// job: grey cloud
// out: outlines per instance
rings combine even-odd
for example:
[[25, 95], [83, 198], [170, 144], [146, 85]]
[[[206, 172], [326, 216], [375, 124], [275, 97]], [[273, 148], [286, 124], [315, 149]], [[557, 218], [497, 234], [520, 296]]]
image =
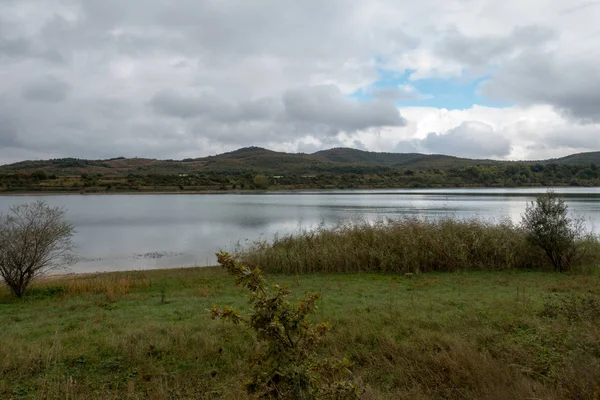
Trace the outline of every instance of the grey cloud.
[[17, 38], [13, 39], [3, 38], [0, 37], [0, 55], [7, 57], [21, 57], [26, 56], [31, 54], [31, 47], [29, 42], [23, 38]]
[[578, 125], [580, 126], [563, 127], [552, 131], [546, 135], [546, 144], [551, 147], [558, 147], [576, 149], [600, 149], [600, 125]]
[[549, 104], [578, 122], [600, 122], [600, 76], [597, 72], [597, 52], [580, 53], [575, 57], [564, 57], [561, 51], [547, 50], [545, 46], [558, 36], [553, 30], [538, 26], [516, 27], [510, 35], [469, 38], [456, 31], [452, 32], [445, 40], [439, 43], [438, 52], [448, 58], [461, 62], [468, 66], [490, 66], [495, 60], [498, 66], [490, 72], [491, 78], [481, 85], [482, 93], [494, 100], [515, 102], [520, 105]]
[[581, 3], [581, 4], [566, 8], [561, 11], [561, 14], [566, 15], [567, 15], [582, 11], [594, 6], [599, 6], [600, 2], [596, 1], [591, 1], [589, 2]]
[[314, 143], [307, 142], [301, 141], [303, 142], [298, 143], [297, 150], [299, 152], [309, 154], [315, 153], [321, 149], [321, 146], [318, 145]]
[[[327, 52], [334, 54], [351, 51], [353, 44], [355, 52], [362, 47], [357, 44], [363, 44], [367, 37], [359, 34], [347, 23], [352, 20], [354, 10], [358, 2], [354, 0], [332, 0], [325, 2], [314, 0], [297, 1], [291, 0], [276, 0], [257, 3], [241, 2], [200, 2], [189, 1], [170, 3], [158, 16], [160, 22], [169, 27], [185, 27], [202, 47], [219, 53], [252, 54], [259, 52], [271, 54], [285, 54], [290, 57], [308, 57], [321, 56]], [[397, 34], [392, 40], [402, 45], [409, 45], [406, 37]]]
[[359, 140], [354, 140], [353, 143], [353, 147], [357, 149], [364, 150], [368, 150], [364, 144], [364, 143]]
[[570, 117], [581, 122], [600, 122], [600, 76], [597, 71], [596, 58], [560, 60], [554, 53], [540, 52], [529, 52], [515, 59], [494, 74], [491, 79], [482, 85], [482, 92], [494, 99], [511, 100], [523, 105], [538, 104], [550, 104]]
[[406, 126], [406, 121], [392, 102], [378, 100], [362, 103], [345, 97], [337, 87], [330, 85], [325, 86], [309, 87], [291, 90], [284, 94], [283, 99], [287, 116], [297, 121], [319, 125], [327, 126], [333, 129], [338, 129], [352, 132], [374, 127], [391, 126]]
[[23, 60], [31, 58], [43, 60], [57, 64], [61, 64], [65, 61], [63, 56], [58, 51], [34, 47], [30, 41], [24, 38], [4, 38], [0, 37], [0, 61], [4, 59], [7, 60]]
[[417, 153], [427, 151], [427, 150], [420, 147], [420, 140], [402, 140], [396, 144], [393, 151], [395, 152], [402, 153]]
[[[308, 100], [284, 103], [284, 95], [291, 86], [333, 81], [348, 85], [357, 85], [377, 77], [376, 66], [371, 63], [372, 57], [380, 52], [399, 51], [415, 44], [396, 24], [359, 27], [362, 2], [358, 0], [307, 1], [267, 0], [259, 4], [242, 2], [199, 2], [195, 0], [162, 1], [76, 0], [49, 2], [38, 0], [20, 0], [4, 4], [0, 19], [0, 70], [11, 82], [2, 90], [10, 96], [12, 113], [20, 128], [18, 138], [33, 155], [45, 154], [82, 157], [145, 155], [163, 150], [162, 157], [174, 157], [178, 154], [231, 146], [288, 142], [310, 136], [332, 141], [338, 132], [383, 125], [400, 125], [403, 120], [391, 102], [359, 104], [337, 93], [322, 104], [335, 115], [326, 116], [326, 111], [302, 109]], [[16, 138], [4, 128], [2, 144], [13, 143]], [[44, 73], [67, 78], [68, 82], [39, 76]], [[195, 90], [212, 86], [213, 91]], [[78, 88], [71, 97], [69, 88]], [[320, 97], [316, 89], [310, 97]], [[309, 119], [300, 118], [303, 111]]]
[[0, 147], [16, 147], [19, 145], [18, 140], [18, 130], [17, 123], [11, 118], [0, 115]]
[[276, 119], [283, 110], [283, 105], [280, 100], [271, 98], [262, 98], [256, 100], [248, 101], [244, 101], [239, 104], [237, 112], [238, 118], [244, 121], [255, 120]]
[[186, 119], [194, 118], [204, 116], [215, 121], [228, 122], [232, 123], [256, 120], [262, 120], [276, 117], [281, 110], [281, 104], [275, 100], [266, 98], [250, 101], [244, 101], [237, 104], [224, 101], [215, 95], [210, 93], [204, 93], [188, 95], [181, 94], [172, 90], [162, 90], [154, 95], [149, 104], [154, 111], [164, 115]]
[[[174, 158], [181, 154], [202, 155], [210, 151], [230, 149], [240, 145], [306, 143], [319, 142], [321, 146], [342, 145], [340, 131], [346, 143], [368, 143], [362, 132], [385, 126], [402, 127], [406, 122], [393, 103], [419, 95], [400, 89], [376, 89], [371, 94], [374, 101], [358, 102], [345, 94], [371, 87], [379, 78], [379, 62], [416, 49], [429, 56], [434, 29], [414, 19], [413, 5], [389, 1], [369, 2], [358, 0], [266, 0], [258, 2], [233, 1], [161, 0], [34, 0], [0, 1], [0, 69], [2, 93], [12, 100], [0, 107], [13, 121], [14, 129], [4, 124], [0, 147], [10, 145], [24, 148], [20, 155], [91, 157], [145, 155]], [[543, 46], [552, 38], [551, 32], [539, 27], [524, 27], [505, 35], [472, 37], [453, 31], [434, 53], [434, 59], [444, 58], [483, 68], [495, 64], [487, 93], [523, 104], [545, 102], [581, 119], [597, 115], [597, 81], [593, 76], [598, 57], [573, 60], [578, 77], [569, 76], [564, 54], [558, 52], [547, 73], [511, 63], [516, 53], [530, 53], [532, 48]], [[431, 24], [450, 22], [459, 26], [464, 14], [454, 21], [454, 14], [446, 18], [432, 15]], [[417, 145], [435, 147], [441, 139], [435, 137]], [[410, 27], [412, 38], [399, 27]], [[57, 78], [40, 79], [45, 73]], [[545, 55], [535, 62], [545, 63]], [[442, 5], [433, 10], [445, 11]]]
[[520, 50], [538, 47], [552, 39], [556, 36], [555, 32], [547, 28], [536, 26], [526, 26], [524, 27], [516, 27], [509, 35], [503, 36], [492, 36], [468, 37], [456, 30], [449, 32], [445, 38], [437, 44], [436, 51], [443, 56], [465, 64], [478, 66], [488, 64], [495, 59]]
[[389, 29], [378, 31], [370, 29], [367, 36], [353, 29], [352, 23], [357, 7], [361, 5], [360, 0], [332, 0], [325, 2], [314, 0], [297, 1], [291, 0], [267, 0], [256, 3], [239, 1], [227, 2], [213, 2], [190, 0], [180, 0], [169, 2], [158, 0], [144, 0], [142, 5], [135, 1], [102, 0], [76, 1], [82, 17], [74, 23], [58, 16], [48, 23], [45, 29], [44, 41], [56, 47], [89, 48], [90, 43], [132, 53], [162, 49], [190, 54], [210, 54], [211, 62], [217, 59], [230, 61], [258, 54], [283, 55], [289, 59], [296, 59], [302, 62], [318, 59], [347, 59], [354, 56], [372, 56], [364, 50], [391, 48], [404, 49], [415, 42], [394, 25], [392, 34]]
[[215, 100], [206, 95], [184, 96], [172, 90], [164, 90], [155, 94], [149, 103], [153, 110], [158, 113], [169, 116], [183, 118], [190, 118], [197, 117], [206, 113], [215, 108]]
[[23, 97], [28, 100], [40, 102], [46, 102], [55, 103], [64, 101], [67, 97], [70, 86], [67, 82], [61, 80], [53, 76], [49, 75], [29, 83], [23, 88]]
[[[10, 12], [0, 14], [0, 62], [17, 62], [31, 59], [45, 61], [55, 64], [63, 64], [65, 60], [59, 52], [46, 46], [42, 43], [45, 38], [41, 37], [37, 39], [35, 33], [33, 36], [25, 30], [22, 29], [25, 24], [19, 21], [9, 19]], [[2, 12], [10, 11], [10, 5], [2, 4]]]
[[433, 152], [449, 154], [464, 157], [476, 157], [480, 158], [495, 157], [506, 157], [511, 151], [511, 144], [509, 140], [493, 130], [492, 126], [479, 122], [463, 122], [462, 124], [444, 134], [430, 133], [423, 141], [423, 146]]
[[241, 124], [228, 124], [211, 122], [207, 123], [200, 121], [193, 126], [192, 131], [196, 137], [207, 139], [216, 146], [220, 144], [236, 148], [248, 146], [260, 146], [269, 143], [279, 143], [294, 139], [294, 134], [293, 127], [271, 121], [251, 121]]
[[600, 148], [600, 125], [587, 124], [585, 125], [568, 125], [556, 126], [549, 130], [545, 131], [534, 141], [525, 147], [529, 154], [528, 159], [542, 159], [555, 158], [579, 152], [598, 151]]
[[[272, 98], [264, 98], [236, 103], [227, 102], [210, 93], [185, 95], [172, 90], [163, 90], [155, 94], [149, 102], [150, 107], [157, 114], [184, 119], [201, 118], [203, 127], [210, 126], [212, 132], [220, 132], [222, 140], [229, 140], [227, 130], [238, 124], [244, 123], [243, 129], [250, 130], [248, 122], [258, 122], [263, 124], [263, 136], [275, 131], [280, 136], [291, 136], [311, 134], [320, 137], [334, 136], [341, 131], [352, 133], [370, 128], [386, 126], [404, 126], [406, 122], [392, 102], [379, 100], [363, 103], [347, 98], [336, 86], [330, 85], [290, 90], [283, 94], [282, 99]], [[236, 133], [232, 133], [232, 140], [240, 136]], [[216, 128], [213, 124], [221, 124]]]
[[422, 152], [451, 155], [460, 157], [483, 158], [503, 158], [510, 154], [511, 150], [511, 142], [499, 132], [495, 132], [491, 126], [477, 121], [467, 121], [452, 129], [443, 133], [429, 133], [425, 139], [408, 142], [400, 142], [397, 147], [398, 150], [402, 149], [407, 152]]

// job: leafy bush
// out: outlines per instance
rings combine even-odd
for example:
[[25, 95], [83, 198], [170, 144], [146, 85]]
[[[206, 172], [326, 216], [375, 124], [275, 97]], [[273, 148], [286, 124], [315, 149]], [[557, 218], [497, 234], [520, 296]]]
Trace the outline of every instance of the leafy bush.
[[254, 186], [258, 189], [264, 190], [268, 189], [269, 185], [269, 178], [264, 175], [255, 175], [253, 179]]
[[327, 323], [311, 324], [307, 318], [316, 308], [320, 295], [316, 293], [308, 293], [294, 304], [289, 302], [287, 297], [291, 292], [276, 285], [269, 288], [258, 267], [252, 269], [234, 259], [227, 253], [217, 253], [219, 264], [235, 277], [235, 282], [250, 292], [249, 302], [252, 306], [249, 317], [243, 317], [231, 308], [212, 308], [212, 317], [228, 320], [236, 324], [244, 324], [253, 329], [262, 347], [252, 362], [252, 379], [247, 384], [247, 391], [262, 398], [298, 399], [344, 399], [357, 398], [360, 392], [358, 386], [346, 379], [350, 373], [348, 361], [320, 357], [315, 350], [330, 328]]
[[528, 204], [525, 212], [522, 217], [522, 226], [526, 230], [528, 241], [543, 250], [557, 272], [561, 272], [569, 270], [581, 254], [581, 244], [585, 236], [582, 219], [573, 219], [569, 214], [568, 207], [564, 201], [556, 196], [551, 190], [545, 194], [538, 196], [535, 201]]

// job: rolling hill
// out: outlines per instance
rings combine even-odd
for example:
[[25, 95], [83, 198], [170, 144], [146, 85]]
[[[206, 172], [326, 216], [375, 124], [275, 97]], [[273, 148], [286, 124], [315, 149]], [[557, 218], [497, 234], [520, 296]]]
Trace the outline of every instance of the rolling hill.
[[[334, 148], [317, 152], [312, 154], [278, 152], [258, 147], [248, 147], [213, 156], [192, 159], [176, 160], [162, 160], [143, 158], [115, 158], [103, 160], [91, 160], [68, 158], [34, 161], [26, 161], [0, 166], [0, 173], [12, 173], [17, 172], [30, 173], [41, 169], [49, 174], [63, 175], [100, 174], [111, 176], [122, 176], [130, 174], [185, 174], [195, 172], [206, 172], [232, 174], [251, 172], [273, 174], [284, 174], [288, 173], [305, 174], [330, 173], [338, 174], [351, 173], [381, 173], [408, 169], [419, 170], [435, 168], [442, 169], [475, 165], [504, 165], [514, 163], [510, 161], [478, 160], [441, 155], [431, 155], [415, 153], [397, 153], [371, 152], [347, 148]], [[565, 165], [600, 164], [600, 151], [576, 154], [556, 159], [518, 162], [522, 164], [554, 164]]]
[[572, 165], [591, 164], [600, 164], [600, 151], [595, 152], [579, 153], [555, 159], [546, 160], [545, 163], [551, 163]]

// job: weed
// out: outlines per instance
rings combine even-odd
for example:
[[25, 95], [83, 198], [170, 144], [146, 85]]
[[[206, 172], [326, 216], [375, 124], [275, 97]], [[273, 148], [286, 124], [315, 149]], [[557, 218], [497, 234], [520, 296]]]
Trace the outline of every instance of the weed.
[[320, 293], [306, 293], [304, 298], [298, 300], [296, 304], [290, 303], [287, 298], [291, 291], [274, 284], [270, 289], [258, 268], [251, 269], [235, 260], [227, 253], [217, 253], [219, 264], [235, 277], [235, 282], [250, 293], [249, 302], [252, 306], [250, 316], [246, 318], [241, 316], [231, 308], [212, 308], [212, 317], [232, 321], [235, 325], [244, 324], [253, 329], [262, 347], [252, 360], [252, 378], [247, 385], [248, 392], [263, 398], [294, 399], [344, 399], [357, 398], [360, 393], [359, 387], [348, 379], [350, 362], [345, 359], [340, 360], [318, 356], [316, 350], [330, 328], [327, 323], [310, 324], [307, 317], [315, 311]]
[[556, 318], [564, 317], [573, 322], [600, 322], [600, 298], [590, 294], [571, 294], [573, 293], [557, 297], [556, 296], [545, 303], [541, 316]]
[[166, 300], [167, 289], [167, 285], [165, 281], [164, 281], [159, 285], [160, 295], [160, 303], [163, 304], [168, 304], [168, 302]]

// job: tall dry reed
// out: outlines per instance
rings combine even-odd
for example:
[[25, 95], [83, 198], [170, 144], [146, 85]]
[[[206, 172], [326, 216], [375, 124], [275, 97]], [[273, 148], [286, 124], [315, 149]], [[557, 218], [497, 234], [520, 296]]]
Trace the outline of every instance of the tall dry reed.
[[521, 227], [509, 221], [497, 223], [478, 219], [461, 220], [457, 219], [428, 220], [419, 218], [386, 219], [373, 223], [345, 223], [332, 228], [321, 227], [317, 229], [275, 238], [273, 242], [258, 242], [238, 252], [238, 256], [249, 265], [260, 265], [263, 270], [273, 273], [343, 272], [376, 271], [400, 273], [416, 272], [478, 270], [501, 270], [519, 268], [545, 268], [548, 263], [543, 253], [527, 241], [526, 234]]

